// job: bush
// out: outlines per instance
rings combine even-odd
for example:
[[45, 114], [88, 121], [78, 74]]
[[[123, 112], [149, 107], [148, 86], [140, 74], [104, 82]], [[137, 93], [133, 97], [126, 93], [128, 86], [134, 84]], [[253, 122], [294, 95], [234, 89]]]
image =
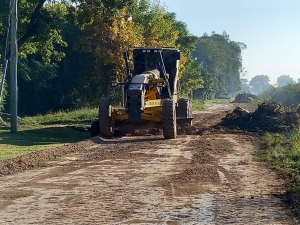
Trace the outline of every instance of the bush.
[[278, 88], [272, 87], [261, 95], [260, 97], [268, 101], [272, 100], [280, 103], [285, 107], [290, 109], [291, 110], [295, 110], [298, 104], [299, 106], [300, 102], [300, 85], [299, 83], [297, 84], [289, 84], [289, 85]]
[[[3, 88], [4, 88], [2, 94], [2, 99], [0, 99], [0, 110], [1, 112], [4, 108], [5, 101], [7, 96], [7, 86], [5, 82]], [[1, 91], [2, 81], [2, 77], [3, 77], [1, 73], [0, 76], [0, 93]]]

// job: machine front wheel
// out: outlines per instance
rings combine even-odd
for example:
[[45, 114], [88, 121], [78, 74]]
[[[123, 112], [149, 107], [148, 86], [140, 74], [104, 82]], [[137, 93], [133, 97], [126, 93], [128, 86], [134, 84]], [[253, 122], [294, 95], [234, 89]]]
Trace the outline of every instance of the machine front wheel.
[[175, 139], [177, 135], [177, 130], [176, 115], [176, 111], [175, 102], [171, 99], [164, 99], [162, 105], [162, 122], [163, 134], [166, 139]]

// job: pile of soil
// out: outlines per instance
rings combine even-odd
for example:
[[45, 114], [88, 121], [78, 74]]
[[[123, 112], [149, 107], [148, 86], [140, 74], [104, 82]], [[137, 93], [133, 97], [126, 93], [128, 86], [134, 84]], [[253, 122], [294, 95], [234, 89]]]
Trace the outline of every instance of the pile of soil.
[[257, 96], [250, 93], [246, 93], [245, 92], [241, 93], [240, 92], [237, 96], [236, 94], [235, 100], [231, 103], [249, 103], [256, 99], [257, 97]]
[[282, 109], [281, 105], [275, 102], [266, 102], [258, 105], [257, 110], [252, 113], [238, 106], [231, 112], [226, 115], [226, 117], [222, 118], [220, 125], [225, 126], [231, 128], [237, 128], [254, 131], [261, 130], [261, 131], [278, 132], [291, 131], [299, 128], [299, 115], [295, 112], [289, 112]]

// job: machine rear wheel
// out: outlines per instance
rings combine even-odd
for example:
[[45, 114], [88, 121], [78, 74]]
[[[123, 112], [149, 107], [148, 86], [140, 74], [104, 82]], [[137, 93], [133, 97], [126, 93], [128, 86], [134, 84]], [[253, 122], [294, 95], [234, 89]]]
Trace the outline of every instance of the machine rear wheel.
[[94, 121], [91, 125], [91, 136], [94, 137], [100, 134], [100, 130], [99, 121], [97, 120], [98, 121]]
[[176, 115], [175, 104], [173, 100], [171, 99], [164, 99], [162, 105], [162, 122], [163, 134], [166, 139], [175, 139], [177, 135], [177, 130]]
[[177, 114], [177, 118], [180, 120], [186, 121], [191, 127], [192, 125], [192, 103], [190, 99], [184, 99], [182, 98], [178, 100], [178, 106], [176, 110]]
[[113, 109], [110, 102], [110, 99], [106, 97], [102, 97], [100, 100], [99, 109], [99, 118], [100, 134], [106, 137], [112, 137], [114, 133], [114, 124], [112, 121], [112, 113]]

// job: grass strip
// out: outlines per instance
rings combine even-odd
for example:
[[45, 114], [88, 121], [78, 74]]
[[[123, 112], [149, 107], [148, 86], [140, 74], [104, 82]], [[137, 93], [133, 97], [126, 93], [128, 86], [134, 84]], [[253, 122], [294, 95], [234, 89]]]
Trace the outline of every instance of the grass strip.
[[277, 170], [283, 175], [288, 178], [292, 179], [293, 183], [292, 187], [288, 188], [286, 195], [288, 199], [287, 200], [292, 202], [295, 206], [295, 212], [299, 217], [300, 213], [300, 132], [299, 130], [295, 132], [287, 132], [280, 134], [266, 134], [264, 142], [266, 149], [261, 155], [261, 159], [269, 162], [273, 168]]
[[12, 158], [33, 152], [54, 147], [60, 146], [66, 143], [74, 143], [90, 137], [90, 135], [87, 128], [90, 126], [91, 122], [97, 118], [97, 109], [84, 108], [79, 110], [71, 111], [62, 111], [55, 113], [51, 113], [44, 115], [36, 115], [38, 116], [20, 118], [19, 123], [19, 129], [17, 133], [10, 133], [9, 124], [0, 126], [0, 160], [3, 160]]

